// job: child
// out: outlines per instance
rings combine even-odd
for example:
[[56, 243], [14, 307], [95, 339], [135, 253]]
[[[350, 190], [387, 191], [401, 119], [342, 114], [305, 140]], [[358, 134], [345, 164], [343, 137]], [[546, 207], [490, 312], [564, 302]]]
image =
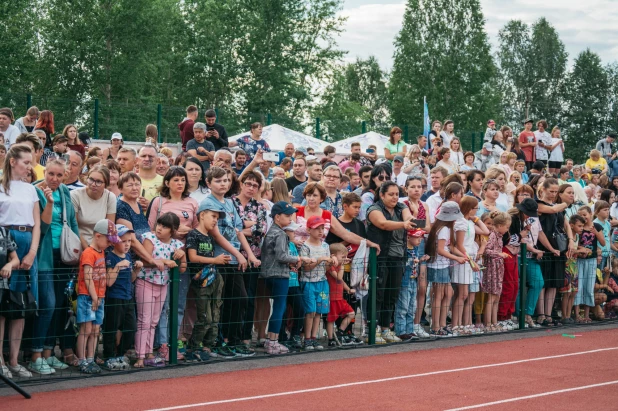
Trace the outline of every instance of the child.
[[[483, 322], [483, 312], [487, 298], [487, 294], [482, 291], [480, 285], [482, 281], [483, 271], [477, 272], [469, 289], [471, 293], [475, 293], [474, 309], [475, 319], [475, 327], [478, 333], [483, 333], [485, 328]], [[488, 239], [488, 235], [477, 235], [475, 238], [475, 242], [478, 246], [477, 260], [476, 261], [479, 266], [483, 266], [483, 258], [482, 258]], [[485, 212], [480, 218], [490, 232], [494, 229], [493, 221], [490, 216], [490, 212]]]
[[[20, 262], [16, 251], [17, 247], [11, 236], [10, 231], [0, 226], [0, 267], [2, 267], [0, 270], [0, 347], [3, 347], [4, 330], [6, 319], [2, 313], [9, 310], [9, 307], [4, 307], [2, 303], [6, 301], [8, 296], [4, 295], [9, 293], [9, 281], [13, 269], [19, 269]], [[24, 368], [21, 366], [13, 367], [4, 365], [3, 355], [0, 355], [0, 374], [8, 378], [12, 378], [12, 374], [9, 368]], [[16, 360], [18, 353], [11, 350], [11, 358], [14, 354]], [[0, 149], [4, 147], [0, 145]]]
[[599, 224], [603, 230], [604, 244], [600, 248], [601, 260], [599, 263], [598, 268], [602, 270], [609, 267], [608, 262], [610, 253], [616, 246], [610, 242], [611, 232], [611, 225], [609, 219], [610, 204], [605, 201], [600, 200], [595, 203], [594, 212], [595, 217], [594, 223]]
[[216, 270], [216, 264], [226, 264], [231, 260], [231, 256], [224, 254], [214, 257], [213, 238], [208, 234], [213, 231], [217, 225], [219, 217], [226, 212], [223, 206], [214, 202], [208, 203], [203, 201], [198, 210], [198, 227], [187, 234], [186, 245], [189, 262], [199, 265], [191, 277], [190, 287], [195, 295], [195, 303], [197, 311], [197, 317], [189, 343], [188, 349], [185, 357], [187, 361], [209, 361], [218, 332], [218, 325], [220, 318], [220, 308], [222, 304], [223, 281], [222, 277]]
[[[302, 348], [301, 330], [304, 319], [303, 302], [298, 275], [300, 265], [297, 263], [291, 263], [289, 266], [290, 273], [289, 284], [287, 296], [287, 306], [291, 309], [292, 317], [292, 325], [290, 329], [290, 338], [287, 340], [286, 326], [287, 320], [286, 315], [286, 311], [284, 311], [283, 319], [279, 336], [279, 342], [289, 348], [300, 349]], [[300, 226], [293, 221], [287, 226], [283, 227], [288, 237], [289, 254], [294, 257], [298, 257], [299, 253], [295, 243], [295, 232]]]
[[426, 232], [419, 229], [407, 231], [407, 256], [406, 267], [401, 286], [395, 312], [395, 334], [403, 341], [408, 341], [419, 338], [415, 332], [414, 319], [416, 311], [417, 297], [417, 280], [420, 270], [420, 262], [430, 259], [427, 255], [419, 256], [419, 247]]
[[[565, 276], [564, 285], [560, 290], [562, 297], [561, 305], [562, 315], [562, 324], [571, 324], [575, 322], [571, 317], [572, 310], [575, 296], [578, 290], [578, 282], [577, 257], [580, 255], [585, 257], [587, 251], [583, 246], [578, 246], [578, 249], [569, 255], [567, 252], [567, 260], [565, 270]], [[582, 232], [586, 221], [582, 216], [575, 214], [569, 220], [570, 227], [574, 236], [575, 242], [579, 244], [579, 237]]]
[[326, 276], [327, 265], [331, 265], [334, 261], [330, 256], [330, 251], [328, 245], [322, 241], [326, 221], [322, 218], [317, 216], [311, 216], [306, 222], [309, 237], [301, 248], [300, 253], [302, 257], [307, 257], [313, 260], [309, 263], [304, 263], [304, 269], [300, 279], [304, 305], [305, 317], [304, 331], [305, 337], [303, 348], [305, 350], [321, 350], [324, 348], [317, 340], [320, 318], [321, 314], [329, 314], [329, 288]]
[[[574, 300], [575, 310], [575, 319], [576, 323], [589, 323], [593, 321], [589, 318], [590, 308], [595, 306], [594, 294], [597, 262], [598, 245], [605, 246], [605, 241], [602, 226], [592, 221], [592, 210], [587, 206], [581, 206], [577, 213], [586, 220], [580, 236], [579, 242], [579, 246], [587, 250], [579, 255], [577, 260], [578, 280], [578, 289]], [[580, 317], [580, 311], [582, 304], [584, 311], [584, 318]]]
[[604, 315], [606, 319], [615, 319], [618, 311], [618, 259], [612, 258], [612, 268], [611, 273], [608, 279], [606, 288], [607, 300], [605, 306], [605, 310]]
[[497, 316], [499, 301], [502, 289], [502, 285], [504, 274], [504, 259], [511, 258], [510, 254], [503, 252], [503, 235], [508, 231], [511, 221], [511, 217], [505, 212], [495, 211], [490, 214], [494, 224], [494, 228], [490, 233], [488, 241], [484, 251], [484, 263], [486, 268], [481, 285], [482, 291], [488, 294], [484, 312], [484, 321], [487, 332], [502, 332], [507, 330], [498, 324]]
[[155, 329], [158, 323], [167, 295], [167, 285], [170, 280], [169, 268], [177, 267], [177, 263], [173, 259], [181, 260], [180, 273], [184, 273], [186, 269], [186, 256], [182, 249], [183, 245], [181, 241], [172, 238], [180, 227], [180, 220], [177, 215], [170, 211], [161, 215], [156, 221], [155, 231], [142, 234], [144, 250], [155, 259], [162, 260], [166, 268], [161, 270], [151, 266], [146, 266], [142, 268], [136, 281], [135, 291], [137, 306], [137, 330], [135, 338], [135, 344], [137, 359], [134, 368], [142, 368], [146, 366], [161, 367], [165, 366], [165, 358], [169, 352], [168, 344], [162, 344], [156, 358], [152, 352]]
[[431, 284], [431, 302], [432, 326], [429, 334], [439, 338], [450, 337], [455, 334], [446, 328], [446, 319], [453, 292], [450, 282], [450, 271], [451, 259], [460, 264], [466, 263], [467, 258], [461, 256], [455, 246], [455, 239], [454, 224], [456, 220], [464, 218], [457, 203], [453, 201], [447, 201], [441, 204], [440, 210], [436, 216], [436, 221], [432, 226], [426, 244], [426, 253], [430, 258], [427, 267], [427, 274], [428, 280]]
[[[344, 300], [343, 295], [344, 290], [349, 294], [354, 294], [355, 290], [349, 287], [343, 279], [344, 273], [344, 265], [347, 261], [348, 250], [342, 243], [335, 243], [330, 245], [330, 253], [334, 261], [336, 260], [338, 264], [330, 267], [328, 271], [327, 280], [329, 285], [330, 301], [330, 310], [327, 317], [327, 324], [328, 346], [333, 347], [340, 345], [354, 345], [354, 343], [345, 332], [349, 324], [355, 313], [354, 309]], [[342, 320], [336, 332], [334, 332], [334, 324], [338, 319]]]
[[522, 178], [521, 184], [527, 184], [529, 180], [529, 176], [528, 175], [525, 171], [525, 163], [523, 160], [519, 160], [515, 162], [515, 171], [517, 171], [521, 174]]
[[[271, 354], [283, 354], [289, 352], [288, 348], [278, 342], [278, 338], [284, 311], [285, 311], [288, 292], [290, 273], [289, 265], [301, 263], [311, 264], [315, 261], [308, 257], [291, 256], [289, 252], [289, 239], [283, 229], [291, 224], [291, 215], [298, 211], [285, 201], [279, 201], [272, 207], [271, 212], [273, 223], [264, 239], [262, 247], [262, 258], [264, 262], [261, 269], [260, 278], [263, 278], [273, 300], [272, 312], [268, 327], [268, 338], [265, 343], [266, 353]], [[320, 245], [322, 233], [320, 233]]]
[[87, 374], [101, 373], [101, 369], [94, 360], [99, 331], [104, 315], [104, 301], [106, 290], [106, 266], [104, 250], [112, 243], [120, 243], [114, 223], [104, 218], [96, 223], [94, 229], [94, 235], [90, 246], [84, 250], [80, 258], [80, 268], [78, 277], [77, 324], [79, 324], [79, 334], [77, 340], [77, 353], [80, 371]]
[[[105, 252], [105, 257], [107, 284], [104, 312], [105, 323], [103, 325], [103, 350], [105, 361], [103, 367], [111, 371], [130, 369], [128, 359], [123, 355], [118, 357], [117, 354], [124, 354], [134, 343], [134, 337], [136, 328], [135, 305], [133, 298], [132, 285], [143, 265], [141, 261], [132, 262], [131, 254], [129, 252], [134, 231], [123, 225], [117, 225], [116, 229], [120, 242], [114, 245], [113, 249]], [[116, 352], [116, 336], [118, 329], [123, 331], [120, 346]]]

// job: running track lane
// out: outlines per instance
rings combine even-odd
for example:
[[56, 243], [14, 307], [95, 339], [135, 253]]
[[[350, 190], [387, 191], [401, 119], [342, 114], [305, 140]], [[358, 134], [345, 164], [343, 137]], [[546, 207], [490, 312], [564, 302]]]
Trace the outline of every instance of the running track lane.
[[[260, 409], [313, 409], [342, 402], [359, 410], [374, 409], [378, 403], [381, 409], [403, 409], [442, 410], [470, 406], [576, 387], [618, 381], [618, 329], [592, 332], [577, 332], [582, 336], [574, 339], [562, 337], [560, 333], [536, 338], [394, 354], [376, 355], [358, 358], [155, 381], [35, 394], [34, 399], [27, 401], [15, 396], [2, 398], [2, 408], [10, 410], [62, 410], [78, 408], [114, 410], [143, 410], [197, 404], [203, 405], [178, 409], [197, 410], [202, 408], [233, 410]], [[605, 404], [618, 394], [618, 383], [599, 387], [492, 405], [490, 409], [526, 409], [535, 408], [590, 409], [591, 403]], [[388, 380], [306, 392], [297, 391], [381, 379]], [[259, 398], [242, 401], [237, 399], [255, 396]], [[279, 396], [267, 396], [285, 392], [292, 394]], [[92, 404], [93, 398], [100, 407]], [[535, 357], [543, 360], [529, 361]], [[226, 402], [206, 405], [218, 401]]]

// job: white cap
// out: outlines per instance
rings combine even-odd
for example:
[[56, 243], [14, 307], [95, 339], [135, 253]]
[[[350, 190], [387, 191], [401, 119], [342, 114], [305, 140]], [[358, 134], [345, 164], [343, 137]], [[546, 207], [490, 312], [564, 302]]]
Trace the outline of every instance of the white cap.
[[112, 140], [116, 139], [121, 140], [123, 139], [121, 134], [118, 132], [114, 132], [111, 137], [111, 141]]
[[380, 159], [376, 160], [375, 164], [376, 166], [379, 165], [389, 162], [388, 161], [386, 158], [378, 158]]
[[307, 161], [317, 160], [317, 157], [314, 155], [307, 155], [305, 158], [306, 161], [309, 162]]

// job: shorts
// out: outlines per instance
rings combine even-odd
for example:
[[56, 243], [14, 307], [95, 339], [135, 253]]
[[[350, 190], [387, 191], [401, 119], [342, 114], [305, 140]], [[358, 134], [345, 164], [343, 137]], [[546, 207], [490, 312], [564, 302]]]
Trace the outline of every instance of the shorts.
[[[419, 257], [420, 258], [425, 255], [425, 253], [426, 239], [423, 237], [418, 247], [417, 254]], [[420, 261], [420, 265], [427, 265], [427, 263], [426, 261], [422, 261], [421, 263]]]
[[344, 300], [335, 300], [330, 302], [330, 310], [327, 316], [327, 322], [334, 322], [338, 319], [346, 316], [350, 313], [354, 313], [354, 311], [350, 305]]
[[100, 298], [100, 303], [97, 311], [92, 311], [92, 298], [88, 295], [78, 295], [77, 300], [77, 317], [76, 322], [79, 324], [89, 322], [91, 322], [95, 325], [102, 325], [104, 316], [104, 298]]
[[540, 161], [541, 162], [546, 166], [548, 165], [548, 160], [537, 159], [536, 161]]
[[[472, 277], [472, 282], [469, 286], [469, 292], [471, 293], [475, 293], [480, 291], [480, 285], [481, 281], [482, 271], [478, 271], [480, 272], [473, 272]], [[479, 263], [480, 265], [480, 262], [476, 262]]]
[[577, 293], [578, 289], [579, 278], [578, 276], [577, 259], [567, 259], [565, 269], [564, 282], [564, 286], [558, 290], [562, 293], [567, 293], [572, 292]]
[[428, 282], [446, 284], [451, 282], [450, 272], [450, 268], [435, 268], [427, 267], [427, 276]]
[[549, 161], [548, 164], [548, 168], [552, 168], [557, 169], [561, 168], [561, 167], [563, 163], [562, 161]]
[[328, 314], [330, 310], [329, 291], [329, 286], [327, 280], [323, 280], [318, 282], [300, 282], [301, 287], [303, 294], [303, 304], [305, 314], [311, 313]]

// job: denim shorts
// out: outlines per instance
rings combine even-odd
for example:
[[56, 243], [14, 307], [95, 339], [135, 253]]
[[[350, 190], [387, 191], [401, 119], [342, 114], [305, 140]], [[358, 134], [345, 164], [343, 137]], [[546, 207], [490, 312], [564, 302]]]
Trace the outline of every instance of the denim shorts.
[[[417, 254], [419, 258], [420, 258], [425, 255], [425, 253], [426, 239], [423, 237], [418, 247]], [[419, 264], [423, 265], [426, 265], [427, 263], [428, 262], [424, 261]]]
[[427, 267], [427, 276], [428, 282], [438, 283], [442, 284], [446, 284], [451, 282], [450, 272], [450, 268], [435, 268]]
[[480, 290], [480, 278], [482, 274], [482, 270], [481, 272], [473, 272], [472, 275], [472, 282], [469, 286], [469, 292], [479, 292]]
[[330, 310], [329, 291], [329, 286], [327, 280], [316, 282], [300, 282], [303, 295], [303, 305], [305, 313], [309, 313], [328, 314]]
[[99, 298], [100, 302], [97, 311], [92, 311], [92, 298], [88, 295], [78, 295], [77, 300], [77, 323], [79, 324], [87, 322], [93, 322], [94, 325], [102, 325], [103, 320], [104, 316], [104, 298]]

